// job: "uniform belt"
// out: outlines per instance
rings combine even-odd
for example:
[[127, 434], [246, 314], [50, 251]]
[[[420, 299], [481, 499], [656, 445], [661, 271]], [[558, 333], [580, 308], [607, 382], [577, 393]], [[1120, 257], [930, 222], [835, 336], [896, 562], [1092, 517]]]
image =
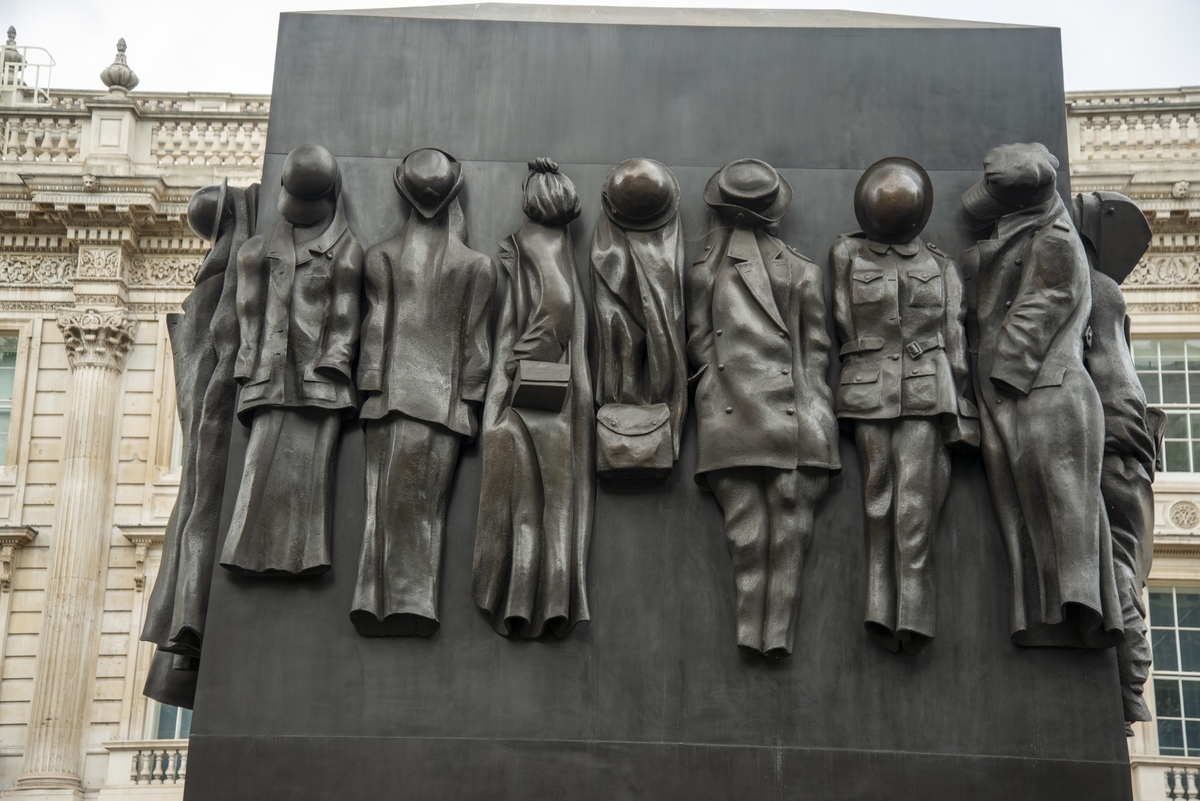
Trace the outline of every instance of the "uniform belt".
[[940, 332], [937, 337], [925, 340], [914, 340], [906, 343], [905, 349], [909, 356], [915, 359], [921, 357], [924, 352], [931, 351], [945, 348], [944, 340]]
[[839, 355], [841, 357], [862, 352], [876, 351], [883, 349], [883, 342], [882, 338], [872, 337], [862, 337], [845, 344], [840, 348]]

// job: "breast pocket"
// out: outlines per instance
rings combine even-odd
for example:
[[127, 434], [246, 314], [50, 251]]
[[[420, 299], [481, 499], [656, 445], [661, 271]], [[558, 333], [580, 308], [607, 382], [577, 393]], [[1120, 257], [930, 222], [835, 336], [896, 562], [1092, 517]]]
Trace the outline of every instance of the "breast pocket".
[[923, 269], [907, 273], [907, 279], [909, 293], [908, 306], [913, 307], [940, 307], [943, 303], [943, 279], [940, 272], [926, 269]]
[[851, 273], [851, 299], [853, 304], [875, 303], [885, 298], [886, 284], [882, 270], [876, 269], [858, 269]]
[[881, 371], [877, 369], [848, 368], [843, 370], [840, 381], [837, 406], [839, 412], [858, 412], [874, 410], [882, 406], [882, 394]]

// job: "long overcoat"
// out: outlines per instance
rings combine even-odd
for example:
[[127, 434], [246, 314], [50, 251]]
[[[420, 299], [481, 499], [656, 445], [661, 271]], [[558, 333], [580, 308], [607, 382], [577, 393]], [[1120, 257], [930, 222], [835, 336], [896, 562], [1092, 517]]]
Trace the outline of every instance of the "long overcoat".
[[686, 276], [688, 336], [687, 353], [696, 372], [694, 405], [698, 421], [696, 480], [703, 485], [705, 472], [744, 465], [788, 470], [806, 466], [836, 471], [841, 469], [832, 394], [826, 381], [830, 344], [826, 326], [824, 279], [819, 267], [762, 230], [729, 227], [717, 230]]
[[975, 280], [975, 324], [968, 329], [978, 358], [974, 373], [981, 420], [982, 454], [1011, 569], [1012, 585], [1011, 630], [1015, 644], [1037, 646], [1109, 647], [1121, 641], [1123, 633], [1112, 562], [1112, 542], [1099, 494], [1105, 425], [1100, 399], [1083, 362], [1085, 333], [1091, 308], [1090, 272], [1084, 248], [1058, 196], [1044, 206], [1000, 219], [994, 236], [964, 253], [964, 272]]
[[242, 339], [233, 376], [244, 382], [238, 405], [238, 415], [247, 426], [255, 408], [262, 406], [335, 409], [352, 416], [358, 404], [351, 376], [360, 330], [359, 312], [364, 252], [347, 227], [340, 198], [334, 218], [323, 233], [298, 247], [293, 244], [293, 226], [281, 218], [270, 231], [249, 239], [239, 252], [237, 302]]

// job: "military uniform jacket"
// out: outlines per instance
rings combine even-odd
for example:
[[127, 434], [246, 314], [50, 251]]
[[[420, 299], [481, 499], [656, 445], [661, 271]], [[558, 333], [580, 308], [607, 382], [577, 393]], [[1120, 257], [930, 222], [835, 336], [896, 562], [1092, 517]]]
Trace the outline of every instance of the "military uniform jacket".
[[839, 236], [830, 252], [836, 327], [843, 364], [837, 397], [837, 417], [855, 419], [890, 419], [908, 416], [979, 417], [973, 403], [968, 399], [969, 375], [964, 326], [966, 311], [961, 271], [955, 261], [918, 238], [907, 244], [889, 245], [873, 242], [860, 233]]
[[826, 380], [830, 343], [827, 331], [822, 271], [813, 263], [762, 230], [729, 228], [717, 231], [686, 276], [688, 356], [696, 371], [693, 378], [698, 431], [696, 476], [699, 483], [707, 471], [739, 466], [755, 466], [791, 469], [802, 466], [841, 470], [832, 395]]
[[357, 399], [351, 377], [359, 336], [359, 302], [362, 280], [363, 250], [348, 229], [340, 200], [333, 221], [321, 235], [297, 248], [293, 240], [293, 226], [281, 218], [268, 233], [249, 238], [239, 251], [237, 301], [241, 340], [234, 377], [244, 382], [238, 405], [238, 415], [248, 424], [254, 409], [260, 406], [325, 408], [353, 414]]

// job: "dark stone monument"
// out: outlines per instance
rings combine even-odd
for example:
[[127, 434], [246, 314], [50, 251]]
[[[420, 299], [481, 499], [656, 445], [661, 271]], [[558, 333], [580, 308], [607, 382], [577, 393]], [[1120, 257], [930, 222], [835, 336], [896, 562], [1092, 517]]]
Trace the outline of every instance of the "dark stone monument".
[[[586, 581], [591, 619], [563, 640], [498, 637], [472, 597], [472, 562], [482, 471], [481, 445], [464, 443], [448, 506], [436, 637], [363, 638], [349, 621], [364, 523], [365, 451], [360, 420], [343, 421], [336, 461], [331, 568], [320, 576], [279, 580], [214, 571], [185, 792], [188, 801], [244, 799], [734, 799], [1130, 799], [1131, 793], [1115, 649], [1021, 648], [1010, 642], [1010, 567], [980, 460], [956, 454], [935, 541], [937, 642], [899, 659], [862, 634], [862, 601], [867, 591], [861, 473], [851, 439], [839, 440], [841, 471], [819, 507], [803, 573], [793, 655], [772, 661], [736, 648], [734, 590], [721, 510], [695, 483], [696, 431], [692, 415], [684, 426], [678, 466], [664, 481], [599, 482]], [[523, 225], [522, 184], [530, 158], [550, 153], [577, 187], [583, 214], [569, 226], [582, 288], [589, 305], [589, 240], [602, 209], [598, 200], [612, 167], [633, 156], [661, 161], [678, 179], [686, 272], [700, 256], [710, 225], [704, 185], [722, 165], [747, 156], [770, 163], [796, 192], [773, 237], [818, 261], [840, 233], [855, 229], [854, 191], [862, 171], [883, 156], [906, 156], [926, 167], [935, 203], [922, 237], [955, 259], [975, 238], [960, 222], [961, 196], [979, 179], [982, 154], [1004, 142], [1043, 142], [1059, 160], [1059, 190], [1068, 186], [1058, 30], [834, 12], [627, 10], [487, 5], [282, 16], [259, 231], [274, 225], [283, 158], [302, 143], [321, 143], [337, 155], [349, 230], [366, 246], [396, 236], [410, 210], [392, 185], [395, 169], [414, 148], [441, 147], [461, 161], [465, 187], [459, 195], [472, 248], [496, 259], [502, 239]], [[238, 422], [232, 436], [222, 535], [231, 517], [249, 432]], [[830, 359], [828, 385], [838, 387], [838, 360]]]

